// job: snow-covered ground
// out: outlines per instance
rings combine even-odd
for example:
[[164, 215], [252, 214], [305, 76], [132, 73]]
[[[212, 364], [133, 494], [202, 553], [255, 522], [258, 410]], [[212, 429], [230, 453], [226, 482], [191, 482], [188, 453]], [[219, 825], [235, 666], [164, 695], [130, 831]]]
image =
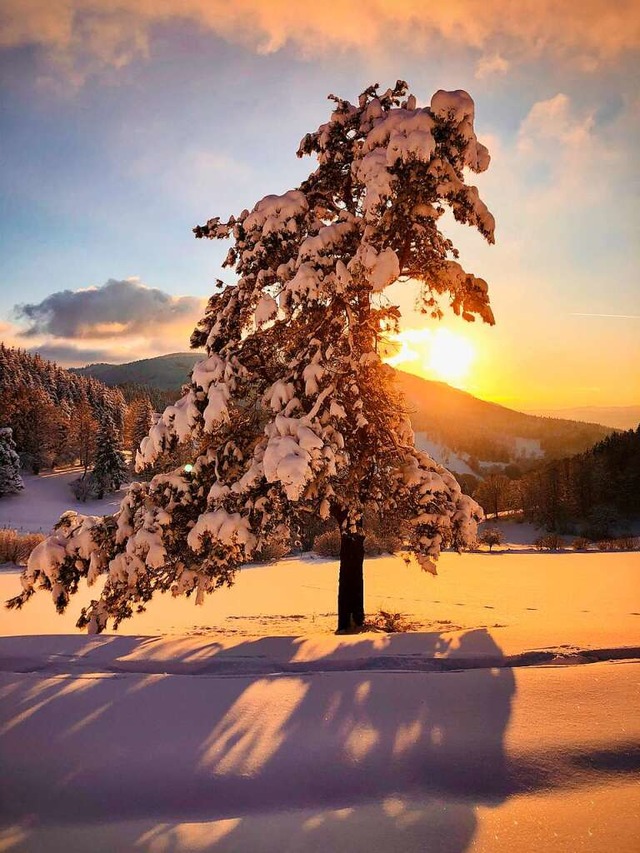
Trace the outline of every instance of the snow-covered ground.
[[[81, 591], [65, 616], [58, 618], [46, 593], [38, 593], [22, 612], [3, 611], [0, 622], [0, 851], [213, 851], [309, 853], [383, 851], [456, 853], [635, 852], [640, 831], [640, 555], [636, 553], [529, 553], [512, 549], [492, 554], [442, 555], [436, 579], [395, 558], [383, 557], [366, 562], [367, 609], [405, 613], [420, 629], [412, 633], [335, 637], [336, 561], [310, 557], [243, 569], [234, 588], [217, 591], [202, 607], [164, 595], [115, 633], [87, 638], [72, 627], [80, 607], [93, 591]], [[14, 595], [19, 585], [17, 572], [0, 573], [0, 598]], [[524, 525], [500, 521], [517, 539], [531, 538]]]
[[103, 515], [113, 513], [119, 505], [124, 489], [101, 500], [91, 500], [84, 503], [77, 501], [70, 490], [70, 483], [82, 475], [82, 468], [74, 467], [35, 475], [22, 472], [22, 478], [25, 485], [24, 490], [14, 495], [3, 496], [0, 500], [0, 527], [8, 527], [17, 529], [22, 532], [49, 532], [64, 510], [72, 509], [77, 512], [89, 515]]
[[428, 433], [419, 431], [415, 433], [415, 443], [417, 448], [426, 452], [436, 461], [450, 470], [458, 474], [472, 474], [478, 476], [468, 464], [467, 460], [448, 447], [431, 439]]

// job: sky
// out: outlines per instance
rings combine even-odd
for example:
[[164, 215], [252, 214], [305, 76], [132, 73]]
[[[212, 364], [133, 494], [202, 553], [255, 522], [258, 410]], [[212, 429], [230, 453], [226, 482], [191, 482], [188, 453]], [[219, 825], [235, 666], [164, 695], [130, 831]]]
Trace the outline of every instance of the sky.
[[[449, 381], [481, 397], [521, 409], [597, 405], [632, 405], [640, 402], [639, 91], [640, 6], [625, 0], [586, 0], [582, 2], [469, 0], [429, 6], [421, 0], [324, 0], [319, 4], [254, 0], [5, 0], [0, 5], [0, 340], [38, 351], [66, 366], [98, 361], [125, 361], [188, 349], [189, 336], [218, 277], [232, 283], [233, 272], [220, 269], [226, 245], [193, 239], [192, 228], [215, 215], [225, 217], [251, 207], [264, 195], [293, 189], [315, 166], [294, 156], [300, 139], [330, 116], [329, 92], [354, 100], [372, 82], [386, 87], [403, 78], [424, 105], [437, 89], [466, 89], [476, 102], [476, 132], [493, 155], [489, 171], [472, 178], [496, 220], [496, 245], [488, 246], [477, 232], [444, 217], [444, 228], [459, 249], [464, 268], [487, 281], [497, 325], [470, 324], [449, 316], [438, 324], [413, 311], [414, 285], [395, 284], [390, 291], [403, 310], [403, 369]], [[463, 360], [459, 371], [447, 374], [442, 362]]]

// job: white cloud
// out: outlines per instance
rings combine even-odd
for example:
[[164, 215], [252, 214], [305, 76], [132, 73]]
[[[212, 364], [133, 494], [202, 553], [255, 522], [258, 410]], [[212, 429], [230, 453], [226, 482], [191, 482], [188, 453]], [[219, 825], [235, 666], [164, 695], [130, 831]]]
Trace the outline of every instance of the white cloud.
[[495, 53], [491, 55], [485, 55], [481, 57], [476, 66], [475, 77], [478, 79], [484, 79], [496, 75], [504, 75], [510, 69], [510, 62], [499, 54]]
[[552, 98], [535, 103], [520, 126], [518, 137], [518, 148], [520, 152], [537, 154], [543, 149], [546, 154], [550, 145], [555, 148], [559, 143], [561, 147], [579, 148], [591, 145], [593, 141], [594, 114], [590, 111], [581, 116], [574, 114], [569, 97], [562, 93], [559, 93]]

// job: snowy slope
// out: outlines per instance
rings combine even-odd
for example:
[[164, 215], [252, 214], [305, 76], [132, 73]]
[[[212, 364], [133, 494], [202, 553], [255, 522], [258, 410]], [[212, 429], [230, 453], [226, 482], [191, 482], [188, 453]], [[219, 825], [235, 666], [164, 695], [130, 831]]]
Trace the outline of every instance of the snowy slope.
[[415, 432], [415, 444], [418, 449], [425, 451], [437, 462], [445, 467], [453, 473], [478, 475], [469, 466], [465, 459], [443, 444], [432, 440], [427, 432], [422, 431], [420, 432]]
[[108, 496], [101, 500], [91, 500], [83, 503], [76, 500], [69, 487], [71, 482], [81, 476], [82, 468], [76, 468], [44, 473], [37, 475], [22, 473], [25, 489], [18, 494], [3, 496], [0, 500], [0, 527], [11, 527], [23, 532], [49, 532], [62, 513], [71, 509], [87, 515], [99, 515], [112, 514], [117, 509], [124, 494], [125, 488]]
[[[327, 653], [315, 669], [304, 665], [290, 672], [251, 671], [251, 664], [261, 663], [261, 646], [245, 648], [236, 671], [194, 666], [200, 656], [211, 656], [211, 639], [178, 646], [154, 667], [141, 640], [106, 638], [79, 643], [94, 650], [94, 661], [83, 669], [66, 649], [41, 650], [38, 671], [21, 672], [4, 665], [0, 683], [5, 698], [0, 716], [0, 752], [3, 764], [2, 790], [3, 850], [282, 851], [465, 851], [633, 851], [638, 829], [637, 786], [629, 772], [636, 762], [640, 727], [634, 710], [640, 667], [637, 663], [599, 663], [591, 666], [464, 668], [451, 672], [422, 672], [395, 659], [392, 671], [379, 670], [365, 648], [354, 666], [345, 666]], [[192, 659], [192, 673], [172, 674], [170, 661]]]
[[[350, 671], [221, 676], [208, 672], [188, 676], [123, 672], [1, 674], [0, 681], [7, 697], [0, 715], [4, 814], [10, 822], [4, 850], [128, 850], [323, 851], [327, 850], [442, 851], [550, 850], [631, 851], [638, 826], [633, 779], [620, 770], [640, 730], [631, 702], [640, 664], [555, 668], [475, 669], [449, 673]], [[567, 695], [575, 700], [568, 714]]]
[[[509, 656], [533, 649], [553, 648], [568, 644], [574, 647], [604, 648], [637, 645], [640, 626], [638, 584], [640, 554], [632, 552], [547, 553], [489, 552], [473, 554], [445, 553], [438, 562], [438, 577], [434, 578], [412, 565], [407, 567], [400, 558], [382, 557], [366, 560], [366, 603], [370, 613], [382, 609], [408, 614], [425, 632], [488, 629]], [[335, 561], [309, 557], [288, 559], [266, 566], [247, 567], [238, 574], [236, 584], [206, 597], [204, 605], [195, 607], [194, 600], [161, 595], [150, 603], [146, 612], [122, 623], [117, 634], [156, 636], [206, 636], [217, 632], [216, 644], [268, 636], [322, 636], [322, 642], [339, 643], [331, 634], [335, 627], [337, 571]], [[80, 607], [97, 594], [96, 587], [77, 593], [64, 616], [57, 616], [47, 593], [39, 593], [20, 611], [4, 611], [0, 625], [0, 635], [74, 633]], [[0, 600], [15, 594], [19, 588], [17, 574], [0, 574]], [[411, 635], [405, 635], [399, 643], [409, 643]]]

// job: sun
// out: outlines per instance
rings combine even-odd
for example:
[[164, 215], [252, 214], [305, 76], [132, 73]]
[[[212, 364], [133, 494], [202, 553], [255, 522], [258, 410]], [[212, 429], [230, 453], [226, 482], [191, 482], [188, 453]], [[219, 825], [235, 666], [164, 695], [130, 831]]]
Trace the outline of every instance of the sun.
[[441, 380], [453, 385], [461, 386], [469, 374], [475, 358], [475, 349], [468, 339], [445, 328], [439, 328], [434, 331], [415, 329], [404, 330], [390, 340], [394, 353], [384, 359], [387, 363], [417, 374]]
[[467, 339], [446, 329], [438, 329], [433, 335], [428, 363], [429, 369], [446, 381], [456, 383], [460, 382], [468, 376], [475, 355], [473, 346]]

